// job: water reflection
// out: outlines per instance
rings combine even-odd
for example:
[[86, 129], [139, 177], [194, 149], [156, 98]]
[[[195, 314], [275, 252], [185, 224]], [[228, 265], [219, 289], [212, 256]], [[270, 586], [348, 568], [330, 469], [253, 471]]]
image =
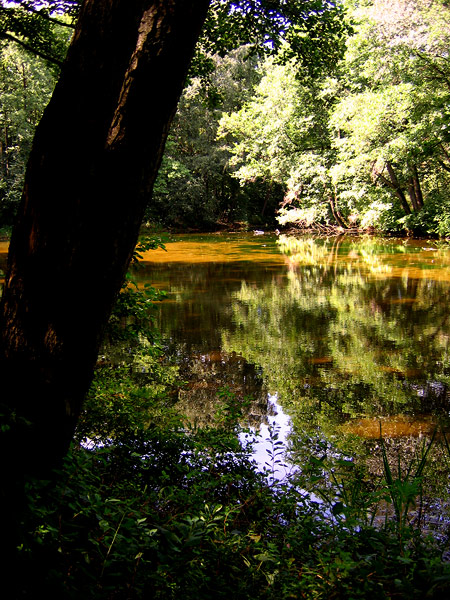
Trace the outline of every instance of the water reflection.
[[[146, 256], [141, 277], [169, 291], [169, 299], [161, 304], [160, 325], [171, 351], [185, 367], [184, 374], [191, 384], [179, 395], [184, 407], [194, 406], [213, 407], [218, 386], [228, 384], [240, 394], [254, 394], [260, 421], [268, 394], [277, 394], [280, 405], [290, 416], [297, 432], [320, 429], [327, 436], [342, 435], [342, 431], [356, 432], [360, 419], [389, 419], [400, 415], [408, 420], [408, 433], [423, 431], [423, 416], [433, 416], [433, 424], [447, 421], [449, 410], [449, 317], [447, 303], [450, 281], [450, 253], [447, 247], [428, 241], [360, 239], [328, 239], [238, 236], [201, 236], [179, 239], [167, 245], [167, 252], [151, 251]], [[364, 428], [359, 427], [358, 433], [364, 436]]]
[[216, 420], [221, 390], [227, 389], [236, 399], [245, 412], [245, 420], [241, 425], [259, 428], [266, 421], [267, 416], [274, 413], [261, 373], [253, 364], [247, 362], [241, 355], [234, 352], [228, 353], [214, 350], [206, 353], [186, 353], [179, 363], [181, 367], [180, 373], [187, 383], [179, 390], [177, 408], [192, 424], [204, 426], [213, 424]]

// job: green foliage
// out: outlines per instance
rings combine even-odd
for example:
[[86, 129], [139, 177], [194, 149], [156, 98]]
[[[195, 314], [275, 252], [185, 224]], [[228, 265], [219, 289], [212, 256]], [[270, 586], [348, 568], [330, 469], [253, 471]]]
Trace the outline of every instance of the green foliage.
[[354, 26], [353, 35], [348, 38], [345, 57], [333, 72], [311, 77], [295, 62], [280, 65], [277, 61], [266, 61], [261, 68], [262, 78], [253, 97], [240, 110], [223, 117], [219, 134], [227, 137], [236, 171], [235, 176], [245, 185], [255, 177], [276, 181], [286, 189], [279, 217], [280, 224], [294, 223], [303, 228], [354, 227], [413, 232], [419, 235], [446, 235], [448, 228], [449, 139], [448, 134], [448, 62], [444, 58], [448, 44], [449, 9], [440, 2], [425, 3], [418, 0], [410, 3], [346, 3]]
[[173, 426], [153, 426], [88, 450], [82, 447], [74, 447], [65, 464], [56, 487], [49, 489], [34, 481], [28, 489], [32, 508], [19, 554], [20, 566], [29, 573], [20, 583], [24, 592], [40, 590], [67, 598], [204, 598], [217, 597], [243, 599], [254, 597], [270, 599], [295, 597], [318, 598], [408, 598], [438, 597], [449, 588], [449, 569], [440, 561], [439, 552], [404, 525], [401, 537], [388, 529], [371, 527], [355, 518], [374, 497], [373, 493], [366, 498], [358, 490], [360, 477], [352, 481], [347, 470], [346, 492], [339, 495], [328, 512], [328, 505], [313, 500], [304, 492], [305, 475], [296, 475], [289, 481], [267, 484], [263, 475], [255, 472], [248, 450], [237, 449], [234, 434], [221, 429], [192, 431], [187, 434]]
[[284, 60], [289, 60], [294, 56], [311, 74], [332, 69], [342, 54], [345, 46], [345, 37], [349, 27], [343, 18], [344, 10], [341, 2], [330, 2], [326, 0], [291, 0], [287, 2], [280, 0], [213, 0], [200, 40], [199, 48], [207, 55], [216, 53], [222, 56], [244, 44], [251, 44], [255, 52], [262, 54], [277, 54]]
[[223, 141], [216, 139], [220, 119], [225, 113], [238, 109], [251, 94], [254, 84], [258, 81], [257, 60], [252, 57], [248, 46], [243, 46], [222, 58], [215, 56], [212, 61], [216, 69], [210, 79], [209, 86], [205, 88], [200, 78], [192, 78], [182, 97], [171, 129], [162, 164], [155, 186], [152, 200], [147, 213], [148, 218], [171, 226], [210, 229], [220, 224], [246, 221], [258, 224], [273, 219], [274, 209], [280, 199], [276, 186], [269, 186], [262, 181], [254, 182], [243, 190], [231, 175], [228, 163], [231, 154]]
[[47, 0], [43, 2], [38, 2], [34, 0], [14, 0], [0, 2], [0, 40], [21, 48], [33, 56], [40, 57], [57, 72], [65, 56], [72, 31], [71, 21], [77, 14], [80, 4], [80, 0]]
[[[450, 75], [446, 55], [450, 17], [448, 6], [440, 1], [337, 3], [318, 0], [300, 0], [293, 2], [244, 0], [240, 2], [216, 0], [212, 3], [187, 85], [169, 139], [147, 218], [172, 226], [211, 229], [218, 224], [245, 223], [255, 226], [273, 226], [276, 207], [280, 224], [327, 231], [331, 228], [377, 230], [422, 235], [449, 236], [450, 209], [448, 192], [450, 180], [448, 115]], [[11, 223], [23, 182], [23, 174], [35, 126], [48, 99], [58, 65], [66, 51], [71, 22], [80, 4], [75, 1], [30, 2], [0, 2], [0, 36], [3, 40], [4, 85], [0, 107], [2, 142], [0, 146], [2, 222]]]
[[55, 82], [54, 74], [42, 64], [41, 60], [30, 55], [19, 47], [9, 45], [0, 47], [0, 134], [1, 138], [0, 147], [0, 222], [2, 226], [11, 225], [22, 191], [25, 168], [36, 126], [49, 99]]
[[301, 203], [302, 214], [297, 213], [296, 218], [300, 221], [311, 221], [324, 223], [335, 222], [329, 203], [334, 199], [335, 193], [329, 169], [333, 161], [334, 152], [331, 146], [328, 118], [329, 107], [333, 100], [336, 84], [333, 79], [326, 79], [323, 84], [309, 77], [293, 62], [281, 65], [269, 58], [261, 67], [263, 78], [256, 88], [252, 99], [239, 111], [222, 117], [218, 137], [227, 139], [232, 155], [230, 163], [235, 169], [234, 176], [239, 179], [242, 187], [257, 178], [274, 182], [286, 190], [279, 221], [283, 224], [292, 218], [292, 213], [285, 219], [287, 205], [295, 206]]
[[427, 460], [427, 456], [433, 444], [436, 434], [436, 430], [433, 434], [427, 446], [424, 445], [420, 459], [414, 470], [412, 461], [405, 473], [402, 473], [400, 461], [400, 456], [398, 457], [397, 474], [395, 475], [389, 462], [386, 448], [381, 436], [381, 425], [380, 427], [381, 448], [382, 450], [384, 471], [387, 490], [395, 512], [397, 528], [400, 533], [404, 530], [403, 526], [408, 517], [408, 512], [410, 508], [415, 502], [417, 497], [422, 491], [422, 479], [424, 470]]
[[[168, 144], [149, 217], [172, 225], [211, 228], [218, 222], [251, 221], [258, 225], [273, 220], [274, 208], [280, 199], [276, 189], [259, 182], [243, 191], [231, 177], [227, 166], [228, 152], [215, 138], [217, 123], [223, 111], [234, 110], [251, 92], [256, 56], [263, 54], [277, 54], [282, 46], [284, 55], [295, 56], [311, 71], [329, 67], [343, 51], [343, 39], [346, 26], [342, 19], [343, 10], [340, 4], [315, 0], [304, 0], [287, 3], [283, 1], [229, 1], [217, 0], [212, 3], [191, 70], [191, 80]], [[14, 70], [16, 63], [9, 55], [17, 54], [20, 58], [15, 77], [2, 76], [4, 105], [0, 105], [0, 157], [1, 167], [0, 200], [4, 204], [0, 220], [6, 224], [12, 223], [23, 184], [23, 175], [35, 128], [49, 97], [54, 81], [43, 87], [44, 79], [55, 77], [67, 51], [68, 43], [81, 2], [77, 0], [13, 1], [0, 3], [0, 50], [8, 55], [7, 69]], [[22, 68], [28, 71], [26, 89], [20, 77]], [[247, 43], [245, 52], [239, 49]]]

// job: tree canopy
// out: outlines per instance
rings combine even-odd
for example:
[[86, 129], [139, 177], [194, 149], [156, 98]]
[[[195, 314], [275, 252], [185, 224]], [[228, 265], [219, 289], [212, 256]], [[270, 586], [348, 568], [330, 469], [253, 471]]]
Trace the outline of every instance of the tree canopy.
[[281, 222], [295, 222], [304, 225], [348, 227], [354, 225], [400, 231], [405, 230], [444, 235], [448, 234], [449, 198], [448, 194], [449, 154], [448, 121], [449, 87], [447, 50], [450, 13], [446, 2], [399, 1], [392, 2], [347, 3], [353, 23], [354, 34], [348, 38], [346, 54], [333, 73], [326, 73], [318, 78], [310, 78], [304, 68], [295, 61], [282, 67], [270, 60], [262, 67], [263, 77], [254, 97], [238, 112], [223, 117], [220, 134], [228, 137], [237, 176], [243, 184], [255, 177], [271, 178], [285, 185], [284, 207], [280, 216]]
[[[322, 0], [295, 0], [288, 2], [281, 0], [212, 0], [210, 7], [199, 41], [197, 54], [194, 58], [194, 69], [201, 73], [211, 67], [210, 58], [213, 53], [221, 56], [243, 44], [253, 44], [260, 52], [277, 53], [284, 46], [283, 53], [299, 57], [312, 71], [334, 63], [342, 55], [344, 38], [347, 29], [342, 19], [343, 9], [339, 3]], [[52, 63], [60, 64], [64, 55], [64, 47], [55, 37], [55, 26], [72, 27], [81, 6], [81, 0], [13, 0], [0, 2], [0, 39], [14, 41]]]
[[60, 67], [67, 51], [68, 36], [73, 28], [73, 22], [78, 12], [80, 3], [76, 0], [37, 1], [31, 0], [12, 0], [7, 2], [3, 1], [0, 4], [0, 40], [16, 44], [30, 52], [42, 58], [50, 64]]
[[[256, 75], [256, 62], [261, 56], [272, 55], [281, 61], [288, 61], [294, 56], [313, 74], [333, 67], [343, 52], [348, 28], [343, 17], [343, 8], [340, 3], [307, 0], [292, 2], [273, 0], [233, 2], [229, 0], [212, 0], [190, 68], [189, 83], [199, 76], [202, 85], [193, 84], [198, 91], [196, 98], [212, 128], [216, 131], [223, 110], [230, 110], [220, 102], [226, 95], [213, 71], [221, 60], [226, 60], [227, 55], [245, 45]], [[23, 88], [18, 78], [4, 77], [8, 87], [8, 93], [0, 99], [4, 101], [4, 108], [0, 110], [0, 126], [4, 131], [0, 161], [4, 164], [0, 193], [0, 225], [11, 225], [20, 199], [25, 167], [35, 128], [49, 99], [67, 50], [68, 45], [81, 4], [79, 0], [25, 1], [0, 2], [0, 50], [3, 54], [5, 69], [12, 72], [16, 69], [35, 70], [34, 78], [47, 80], [46, 88], [27, 88], [27, 98], [33, 96], [33, 115], [27, 113], [31, 101], [22, 106]], [[239, 186], [231, 181], [228, 169], [222, 170], [226, 180], [214, 189], [229, 188], [230, 207], [220, 199], [215, 203], [217, 209], [205, 211], [210, 223], [224, 214], [245, 220], [262, 210], [254, 200], [259, 195], [272, 197], [269, 204], [279, 199], [272, 186], [270, 192], [258, 183], [255, 189], [238, 195]], [[202, 183], [193, 205], [201, 203], [201, 197], [209, 193]], [[149, 212], [154, 217], [156, 209], [161, 206], [158, 195]], [[252, 89], [241, 86], [240, 104]], [[172, 159], [174, 144], [169, 144], [166, 163]], [[215, 132], [208, 143], [218, 147], [224, 145], [214, 140]], [[20, 114], [24, 116], [28, 124], [25, 132], [22, 126]], [[179, 156], [174, 156], [175, 164], [181, 164], [184, 160]], [[21, 67], [14, 66], [13, 56], [18, 57]], [[228, 150], [223, 153], [223, 167], [228, 159]], [[171, 202], [175, 214], [179, 212], [176, 201]], [[273, 215], [274, 206], [261, 212]], [[214, 155], [214, 150], [210, 146], [205, 154]], [[192, 173], [200, 169], [188, 167]], [[213, 114], [208, 114], [215, 102]]]
[[[277, 206], [279, 224], [319, 228], [359, 228], [446, 236], [450, 230], [448, 183], [450, 177], [448, 119], [448, 8], [445, 2], [415, 0], [387, 2], [258, 1], [213, 0], [210, 5], [191, 66], [183, 98], [169, 138], [162, 169], [146, 218], [181, 227], [197, 225], [210, 228], [225, 221], [274, 227]], [[28, 128], [24, 130], [18, 117], [25, 112], [11, 110], [12, 104], [21, 105], [22, 87], [17, 80], [4, 98], [4, 115], [2, 203], [2, 223], [11, 222], [20, 196], [22, 178], [34, 128], [51, 92], [58, 61], [63, 58], [70, 30], [66, 27], [78, 11], [78, 2], [2, 2], [3, 33], [17, 37], [21, 44], [3, 36], [3, 52], [13, 59], [12, 49], [28, 69], [32, 69], [32, 46], [38, 55], [56, 53], [57, 61], [42, 60], [41, 70], [48, 82], [33, 104], [42, 108], [26, 118]], [[240, 86], [231, 106], [232, 85]]]

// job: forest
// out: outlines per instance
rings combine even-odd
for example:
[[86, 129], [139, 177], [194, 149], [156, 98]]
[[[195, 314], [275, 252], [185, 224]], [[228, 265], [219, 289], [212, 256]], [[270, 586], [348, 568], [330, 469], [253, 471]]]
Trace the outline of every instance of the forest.
[[[449, 216], [448, 180], [450, 170], [448, 126], [449, 82], [448, 61], [449, 9], [445, 2], [346, 2], [345, 51], [338, 60], [302, 63], [287, 43], [268, 56], [250, 42], [231, 49], [225, 42], [216, 50], [212, 45], [194, 63], [170, 131], [163, 160], [145, 219], [181, 230], [189, 228], [213, 230], [221, 226], [290, 226], [325, 231], [329, 228], [354, 229], [427, 236], [446, 236], [450, 233]], [[1, 144], [1, 226], [10, 227], [21, 195], [25, 166], [35, 128], [52, 91], [70, 28], [58, 23], [51, 32], [53, 59], [47, 60], [30, 52], [28, 47], [6, 39], [2, 45]]]
[[[369, 371], [368, 364], [378, 350], [369, 333], [362, 348], [356, 330], [373, 332], [374, 318], [397, 366], [381, 365], [391, 376], [408, 371], [399, 354], [409, 343], [388, 319], [380, 325], [386, 287], [375, 285], [376, 301], [364, 312], [364, 287], [352, 266], [339, 279], [329, 265], [328, 244], [342, 234], [434, 239], [443, 249], [450, 234], [450, 4], [444, 0], [15, 0], [0, 2], [0, 237], [10, 248], [1, 258], [2, 292], [0, 308], [0, 398], [1, 505], [4, 521], [2, 591], [6, 598], [35, 598], [37, 593], [69, 599], [212, 598], [415, 599], [443, 597], [450, 589], [449, 534], [437, 539], [421, 530], [423, 499], [450, 458], [449, 433], [441, 421], [401, 464], [390, 461], [389, 440], [378, 439], [379, 474], [349, 455], [363, 446], [353, 437], [330, 450], [316, 432], [327, 427], [334, 402], [355, 413], [378, 402], [382, 389], [400, 406], [410, 390]], [[191, 422], [176, 403], [187, 387], [181, 362], [168, 355], [169, 342], [155, 324], [164, 291], [138, 279], [146, 255], [166, 248], [166, 232], [281, 231], [299, 234], [298, 242], [280, 235], [280, 251], [297, 259], [285, 290], [272, 281], [268, 300], [244, 282], [233, 298], [235, 334], [224, 340], [223, 355], [208, 354], [207, 362], [225, 361], [260, 386], [260, 371], [276, 364], [271, 383], [297, 403], [284, 370], [308, 382], [294, 417], [304, 434], [291, 444], [289, 461], [302, 465], [280, 480], [274, 475], [287, 458], [277, 428], [269, 429], [267, 459], [261, 471], [253, 458], [259, 435], [244, 420], [258, 401], [223, 386], [216, 393], [215, 413], [209, 422]], [[312, 339], [308, 328], [314, 317], [325, 339], [334, 326], [345, 330], [345, 344], [332, 349], [334, 363], [359, 355], [366, 379], [363, 387], [344, 377], [341, 391], [331, 388], [324, 370], [311, 386], [304, 372]], [[449, 374], [446, 317], [436, 298], [440, 379], [446, 387]], [[280, 314], [305, 320], [296, 351], [283, 344], [280, 361]], [[320, 254], [318, 266], [306, 262], [304, 287], [314, 302], [302, 307], [296, 270], [305, 255]], [[261, 324], [261, 312], [267, 315], [263, 345], [244, 345]], [[428, 290], [407, 282], [394, 288], [425, 301]], [[341, 321], [331, 327], [323, 319], [323, 305], [328, 302]], [[357, 293], [336, 299], [350, 278]], [[418, 357], [425, 341], [410, 327]], [[439, 489], [442, 506], [448, 506], [448, 488]], [[306, 404], [318, 407], [313, 420], [306, 416]], [[327, 286], [323, 296], [315, 292], [319, 280]], [[318, 245], [301, 235], [320, 235]]]

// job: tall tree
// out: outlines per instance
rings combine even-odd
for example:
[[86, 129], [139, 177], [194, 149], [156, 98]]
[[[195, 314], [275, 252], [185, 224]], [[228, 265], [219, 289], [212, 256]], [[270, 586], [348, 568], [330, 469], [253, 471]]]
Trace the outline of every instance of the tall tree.
[[21, 207], [10, 245], [9, 261], [0, 317], [1, 341], [0, 360], [3, 412], [9, 414], [8, 431], [2, 437], [1, 450], [15, 448], [8, 465], [2, 464], [11, 480], [13, 471], [43, 473], [68, 447], [82, 402], [89, 385], [104, 327], [136, 243], [143, 213], [158, 169], [165, 140], [208, 7], [210, 0], [86, 0], [83, 5], [73, 40], [54, 93], [37, 130], [28, 166]]
[[[0, 379], [2, 386], [0, 413], [1, 503], [11, 525], [19, 524], [25, 477], [29, 475], [45, 477], [63, 456], [70, 443], [84, 397], [90, 384], [102, 335], [137, 242], [139, 230], [159, 166], [167, 134], [211, 0], [84, 0], [71, 44], [52, 97], [37, 128], [27, 168], [23, 194], [11, 240], [4, 290], [0, 307]], [[235, 3], [215, 0], [216, 9], [225, 4], [238, 21], [254, 6], [281, 24], [280, 33], [288, 38], [289, 26], [285, 0]], [[316, 22], [322, 5], [324, 14], [334, 3], [304, 0]], [[313, 39], [306, 39], [305, 52], [314, 51]], [[5, 543], [14, 544], [14, 533], [4, 533]], [[26, 2], [32, 9], [48, 2]], [[335, 22], [340, 12], [331, 10]]]

